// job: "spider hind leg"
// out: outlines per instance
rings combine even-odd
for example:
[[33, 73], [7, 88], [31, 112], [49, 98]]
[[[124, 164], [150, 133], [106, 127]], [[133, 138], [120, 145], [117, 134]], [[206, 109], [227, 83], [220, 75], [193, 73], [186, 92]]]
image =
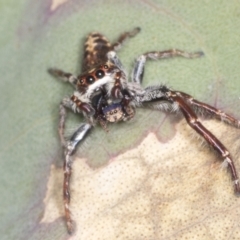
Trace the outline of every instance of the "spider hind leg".
[[[239, 180], [235, 165], [233, 161], [232, 157], [226, 147], [222, 144], [220, 140], [216, 137], [208, 130], [204, 127], [197, 117], [197, 116], [193, 110], [190, 102], [188, 100], [192, 98], [187, 94], [177, 91], [173, 91], [163, 85], [158, 87], [150, 87], [145, 89], [145, 95], [138, 95], [137, 98], [136, 105], [151, 107], [161, 110], [168, 111], [168, 112], [173, 111], [180, 111], [183, 115], [190, 127], [198, 133], [202, 137], [203, 137], [208, 144], [210, 146], [219, 154], [222, 159], [225, 164], [226, 162], [230, 171], [232, 179], [234, 183], [234, 190], [236, 195], [240, 196], [240, 187]], [[219, 117], [220, 119], [220, 115], [216, 115]], [[236, 126], [240, 126], [237, 123]]]
[[230, 171], [232, 178], [234, 182], [234, 190], [236, 195], [240, 196], [240, 187], [239, 180], [235, 165], [231, 156], [229, 152], [225, 146], [208, 130], [203, 126], [199, 120], [194, 112], [184, 99], [184, 98], [180, 92], [169, 91], [168, 95], [169, 99], [175, 102], [179, 105], [179, 108], [185, 118], [187, 122], [197, 133], [201, 135], [212, 148], [220, 155], [224, 162], [228, 163], [228, 167]]
[[184, 99], [192, 106], [195, 108], [196, 112], [199, 110], [201, 111], [201, 110], [203, 111], [211, 117], [214, 117], [238, 128], [240, 127], [240, 121], [232, 116], [220, 110], [205, 103], [199, 101], [195, 99], [191, 96], [185, 93], [181, 92], [179, 92]]

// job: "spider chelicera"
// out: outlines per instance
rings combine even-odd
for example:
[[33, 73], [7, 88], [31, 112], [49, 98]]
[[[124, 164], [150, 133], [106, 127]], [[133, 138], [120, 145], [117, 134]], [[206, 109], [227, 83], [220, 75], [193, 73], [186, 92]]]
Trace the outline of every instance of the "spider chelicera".
[[[94, 126], [98, 123], [107, 131], [107, 122], [116, 123], [120, 121], [127, 121], [134, 117], [136, 108], [141, 107], [153, 108], [162, 111], [176, 113], [180, 111], [185, 118], [187, 123], [220, 155], [221, 159], [227, 163], [234, 183], [234, 189], [236, 194], [240, 194], [240, 188], [238, 176], [231, 155], [224, 145], [209, 131], [203, 126], [197, 117], [197, 112], [200, 110], [209, 115], [238, 127], [240, 126], [240, 121], [216, 108], [194, 99], [193, 97], [183, 92], [175, 91], [164, 85], [150, 86], [145, 89], [141, 87], [143, 76], [145, 61], [151, 59], [160, 59], [178, 56], [191, 59], [200, 57], [204, 54], [202, 51], [190, 53], [176, 49], [172, 49], [163, 51], [155, 51], [144, 53], [136, 59], [132, 74], [131, 82], [127, 79], [127, 75], [116, 53], [121, 47], [123, 42], [139, 33], [140, 28], [136, 28], [129, 32], [123, 33], [113, 45], [102, 35], [96, 32], [90, 33], [87, 38], [84, 47], [84, 55], [82, 67], [82, 74], [76, 76], [54, 68], [48, 70], [53, 75], [60, 78], [65, 82], [71, 83], [75, 89], [74, 94], [70, 97], [65, 97], [60, 104], [60, 116], [58, 129], [61, 142], [64, 149], [64, 175], [63, 192], [65, 216], [69, 234], [72, 233], [74, 229], [69, 207], [70, 201], [70, 180], [72, 168], [72, 158], [77, 146], [84, 138]], [[64, 135], [65, 124], [67, 109], [71, 109], [73, 112], [81, 114], [86, 118], [86, 123], [82, 123], [78, 129], [73, 134], [70, 139], [66, 141]]]

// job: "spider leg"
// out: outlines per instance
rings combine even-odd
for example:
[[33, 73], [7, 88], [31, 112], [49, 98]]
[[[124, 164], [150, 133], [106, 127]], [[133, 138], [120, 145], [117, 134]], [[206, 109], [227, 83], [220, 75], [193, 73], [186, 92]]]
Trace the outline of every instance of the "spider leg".
[[92, 127], [92, 125], [86, 123], [82, 125], [75, 131], [70, 140], [66, 141], [64, 135], [65, 124], [67, 113], [67, 108], [69, 108], [76, 112], [79, 108], [86, 116], [93, 113], [87, 111], [89, 106], [85, 103], [81, 103], [79, 99], [74, 95], [70, 98], [64, 98], [59, 108], [59, 116], [60, 114], [58, 129], [60, 140], [62, 145], [64, 149], [64, 167], [63, 165], [64, 173], [63, 190], [64, 208], [67, 227], [69, 233], [72, 233], [74, 229], [69, 208], [70, 200], [70, 179], [71, 175], [72, 163], [73, 162], [71, 157], [74, 153], [78, 144], [80, 143]]
[[141, 29], [138, 27], [134, 28], [131, 32], [126, 32], [120, 35], [117, 41], [118, 42], [113, 43], [112, 46], [112, 50], [117, 51], [121, 48], [124, 42], [128, 39], [133, 37], [140, 32]]
[[67, 146], [66, 141], [64, 135], [65, 124], [67, 115], [67, 108], [71, 109], [74, 112], [82, 112], [84, 116], [88, 118], [91, 123], [92, 121], [92, 116], [94, 115], [95, 111], [89, 104], [84, 102], [78, 99], [81, 97], [76, 91], [74, 94], [74, 95], [71, 96], [71, 98], [67, 97], [63, 99], [59, 106], [59, 118], [58, 131], [61, 143], [63, 147], [66, 147]]
[[49, 70], [48, 68], [48, 72], [55, 77], [56, 77], [60, 79], [64, 82], [68, 82], [72, 84], [75, 88], [76, 87], [77, 81], [77, 77], [71, 74], [72, 73], [67, 73], [59, 69], [54, 68], [50, 68]]
[[107, 58], [120, 69], [123, 70], [123, 66], [118, 57], [116, 54], [116, 50], [117, 51], [121, 48], [123, 43], [128, 39], [133, 37], [140, 32], [141, 29], [139, 27], [135, 27], [131, 32], [126, 32], [120, 35], [116, 43], [113, 43], [111, 46], [112, 51], [109, 51], [107, 54]]
[[107, 53], [107, 57], [109, 61], [110, 61], [117, 67], [121, 70], [124, 71], [124, 68], [122, 64], [115, 51], [110, 51]]
[[152, 59], [154, 60], [167, 58], [180, 56], [181, 57], [187, 58], [191, 59], [200, 57], [204, 55], [204, 53], [202, 51], [194, 52], [193, 53], [184, 51], [177, 49], [170, 49], [168, 50], [160, 51], [156, 51], [148, 52], [144, 54], [143, 54], [146, 58], [147, 59]]
[[240, 195], [240, 189], [239, 180], [235, 166], [231, 156], [229, 152], [225, 146], [208, 130], [204, 127], [198, 119], [195, 113], [194, 112], [181, 95], [180, 93], [172, 91], [169, 91], [168, 95], [168, 99], [173, 101], [177, 103], [179, 106], [180, 111], [182, 112], [188, 124], [199, 134], [205, 139], [207, 143], [215, 149], [215, 151], [219, 153], [223, 160], [227, 162], [234, 182], [235, 193]]
[[67, 111], [64, 105], [64, 104], [61, 103], [59, 107], [59, 115], [58, 132], [61, 143], [63, 147], [66, 147], [67, 144], [66, 143], [64, 135], [65, 124], [67, 113]]
[[132, 77], [132, 81], [141, 85], [144, 73], [144, 67], [146, 60], [153, 59], [151, 60], [155, 60], [173, 57], [178, 57], [178, 56], [191, 59], [196, 58], [203, 56], [203, 52], [199, 51], [200, 52], [195, 52], [191, 53], [187, 52], [177, 49], [169, 49], [171, 50], [159, 51], [154, 51], [145, 53], [138, 57], [135, 63], [135, 65], [133, 69]]
[[69, 209], [70, 199], [70, 180], [72, 168], [72, 163], [73, 161], [71, 157], [75, 151], [78, 144], [81, 142], [92, 127], [90, 124], [83, 124], [76, 130], [66, 145], [64, 153], [65, 156], [64, 161], [64, 167], [63, 165], [64, 175], [63, 190], [64, 208], [66, 221], [68, 232], [71, 233], [74, 231], [73, 221], [71, 217], [71, 214]]
[[184, 99], [192, 106], [196, 108], [196, 110], [202, 110], [204, 111], [211, 116], [213, 116], [220, 120], [221, 120], [230, 124], [238, 128], [240, 127], [240, 121], [232, 116], [220, 110], [205, 103], [199, 101], [195, 99], [191, 96], [183, 92], [179, 92]]
[[161, 109], [162, 102], [170, 102], [166, 107], [162, 107], [163, 109], [168, 111], [173, 109], [176, 110], [180, 110], [185, 118], [187, 122], [198, 134], [202, 136], [211, 147], [221, 156], [223, 160], [227, 162], [231, 173], [232, 178], [234, 182], [234, 189], [236, 194], [240, 195], [240, 188], [238, 175], [233, 161], [231, 156], [229, 152], [225, 146], [208, 130], [203, 126], [190, 106], [181, 94], [181, 92], [173, 91], [165, 86], [161, 86], [159, 87], [153, 87], [145, 89], [145, 95], [140, 95], [135, 97], [136, 101], [141, 106], [139, 103], [143, 104], [154, 104], [158, 101], [161, 101], [157, 104], [160, 105], [159, 109]]

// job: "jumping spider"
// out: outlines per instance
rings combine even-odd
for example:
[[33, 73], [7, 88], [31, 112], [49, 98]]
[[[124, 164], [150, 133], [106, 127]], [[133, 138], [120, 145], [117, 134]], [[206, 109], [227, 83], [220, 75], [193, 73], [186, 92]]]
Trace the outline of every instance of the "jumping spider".
[[[143, 107], [154, 108], [161, 111], [177, 113], [181, 112], [187, 122], [220, 156], [228, 165], [234, 184], [234, 189], [236, 194], [240, 194], [240, 187], [237, 173], [231, 156], [225, 146], [209, 131], [203, 126], [197, 117], [198, 110], [202, 110], [209, 115], [238, 127], [240, 126], [240, 121], [218, 109], [194, 99], [193, 97], [183, 92], [173, 90], [164, 85], [150, 86], [144, 89], [141, 86], [143, 77], [144, 67], [146, 60], [168, 58], [178, 56], [191, 59], [200, 57], [204, 54], [201, 52], [190, 53], [176, 49], [172, 49], [164, 51], [155, 51], [145, 53], [138, 57], [134, 65], [131, 82], [128, 80], [127, 75], [120, 60], [116, 55], [116, 51], [120, 49], [123, 42], [127, 39], [135, 36], [140, 31], [139, 27], [130, 32], [123, 33], [113, 45], [102, 35], [96, 32], [90, 33], [87, 38], [84, 47], [84, 55], [82, 68], [83, 74], [76, 76], [54, 68], [48, 70], [52, 75], [59, 77], [65, 82], [69, 82], [74, 86], [75, 90], [71, 97], [65, 97], [60, 104], [60, 117], [58, 129], [61, 142], [64, 149], [64, 173], [63, 192], [65, 216], [68, 232], [72, 233], [74, 229], [69, 207], [70, 199], [70, 188], [69, 184], [71, 175], [72, 163], [72, 158], [77, 146], [98, 122], [107, 131], [107, 122], [116, 123], [120, 121], [127, 121], [133, 118], [137, 107]], [[82, 123], [67, 142], [64, 137], [64, 132], [67, 108], [71, 109], [75, 113], [83, 114], [86, 119], [87, 123]]]

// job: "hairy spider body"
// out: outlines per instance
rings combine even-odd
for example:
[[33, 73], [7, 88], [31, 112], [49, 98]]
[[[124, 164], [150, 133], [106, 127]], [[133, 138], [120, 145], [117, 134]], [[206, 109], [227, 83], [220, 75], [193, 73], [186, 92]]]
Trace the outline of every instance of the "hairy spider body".
[[[95, 125], [98, 123], [107, 131], [107, 123], [115, 123], [121, 121], [127, 121], [133, 118], [137, 107], [153, 108], [161, 111], [172, 112], [181, 112], [187, 122], [220, 156], [228, 165], [234, 184], [235, 193], [240, 194], [240, 187], [237, 173], [231, 155], [224, 145], [209, 131], [203, 126], [197, 117], [198, 110], [202, 110], [209, 115], [238, 127], [240, 126], [240, 121], [229, 115], [209, 105], [196, 100], [188, 94], [178, 91], [174, 91], [164, 85], [156, 86], [151, 86], [144, 89], [141, 86], [143, 75], [145, 62], [149, 59], [160, 59], [178, 56], [188, 58], [197, 58], [203, 56], [202, 52], [189, 53], [177, 49], [173, 49], [162, 51], [147, 52], [138, 57], [134, 65], [131, 82], [128, 80], [127, 75], [116, 53], [121, 47], [123, 42], [127, 39], [135, 36], [141, 29], [136, 27], [133, 31], [124, 33], [118, 38], [117, 42], [112, 44], [102, 35], [98, 33], [93, 33], [89, 34], [86, 40], [84, 48], [84, 56], [82, 68], [83, 74], [76, 76], [58, 69], [49, 69], [50, 73], [66, 82], [70, 83], [74, 86], [75, 90], [71, 97], [65, 97], [60, 104], [60, 116], [58, 129], [61, 142], [64, 149], [64, 173], [63, 192], [65, 216], [69, 234], [72, 233], [74, 229], [69, 207], [70, 201], [70, 181], [72, 166], [72, 157], [78, 145]], [[67, 107], [76, 113], [83, 114], [88, 122], [81, 124], [68, 141], [65, 140], [64, 133]]]

